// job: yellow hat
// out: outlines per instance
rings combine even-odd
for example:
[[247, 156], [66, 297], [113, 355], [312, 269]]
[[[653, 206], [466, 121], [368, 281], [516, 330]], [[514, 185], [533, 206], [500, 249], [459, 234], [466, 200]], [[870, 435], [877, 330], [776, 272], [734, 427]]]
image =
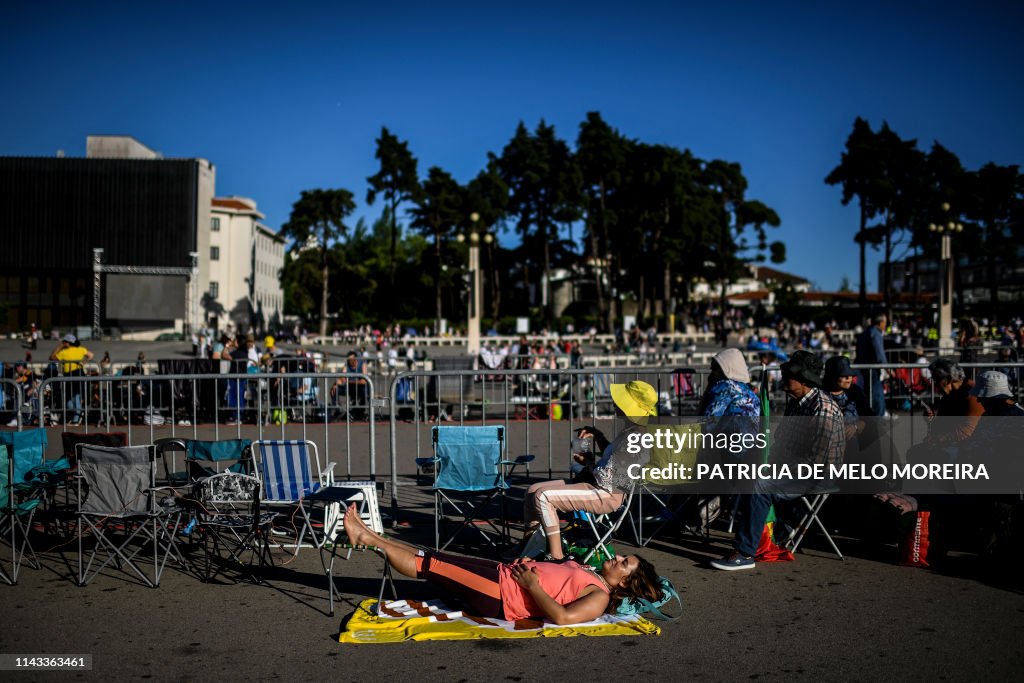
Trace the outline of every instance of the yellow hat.
[[611, 384], [610, 391], [613, 401], [630, 420], [645, 425], [648, 416], [657, 416], [658, 393], [653, 386], [643, 381], [632, 381], [625, 384]]
[[264, 344], [266, 348], [270, 348], [274, 347], [275, 343], [275, 339], [271, 336], [267, 336], [266, 338], [265, 336]]

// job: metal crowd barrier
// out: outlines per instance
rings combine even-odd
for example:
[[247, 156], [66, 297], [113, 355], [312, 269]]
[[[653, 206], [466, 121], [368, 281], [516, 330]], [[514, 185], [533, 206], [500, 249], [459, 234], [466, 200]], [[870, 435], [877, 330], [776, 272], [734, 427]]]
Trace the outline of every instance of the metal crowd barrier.
[[[527, 333], [523, 334], [483, 336], [482, 343], [508, 344], [516, 343], [524, 337], [532, 343], [537, 342], [545, 343], [559, 341], [579, 342], [589, 344], [614, 344], [617, 340], [617, 335], [602, 333], [593, 335], [575, 332], [574, 333], [554, 334]], [[466, 336], [404, 336], [396, 340], [390, 339], [391, 345], [422, 347], [445, 347], [466, 346], [469, 340]], [[677, 340], [686, 343], [713, 343], [717, 338], [716, 333], [703, 331], [685, 332], [657, 332], [658, 343], [665, 341], [672, 342]], [[311, 344], [327, 346], [373, 344], [373, 338], [347, 336], [343, 335], [338, 337], [310, 337]]]
[[[886, 394], [886, 401], [908, 402], [910, 407], [903, 409], [911, 414], [924, 401], [933, 406], [939, 398], [934, 382], [923, 378], [922, 371], [928, 371], [928, 364], [852, 364], [852, 370], [884, 370], [890, 375], [885, 381], [890, 390]], [[1010, 362], [988, 361], [990, 362], [958, 363], [968, 379], [975, 379], [978, 373], [988, 370], [997, 370], [1008, 375], [1010, 386], [1016, 401], [1024, 401], [1024, 362]], [[874, 379], [874, 373], [862, 372], [865, 393], [870, 397]], [[910, 383], [892, 371], [905, 371]], [[914, 390], [915, 385], [919, 390]]]
[[[430, 428], [448, 423], [501, 424], [505, 429], [505, 447], [509, 457], [525, 454], [535, 454], [534, 468], [546, 469], [547, 478], [568, 470], [570, 459], [569, 449], [573, 432], [578, 427], [597, 423], [609, 438], [614, 438], [614, 408], [609, 385], [636, 380], [647, 381], [659, 391], [661, 414], [696, 415], [708, 375], [708, 368], [676, 368], [665, 366], [593, 369], [412, 371], [400, 374], [391, 382], [387, 402], [390, 408], [389, 438], [391, 479], [391, 505], [394, 514], [398, 509], [399, 473], [403, 466], [414, 472], [414, 458], [429, 455], [431, 445]], [[556, 453], [565, 459], [556, 468]], [[601, 427], [600, 421], [608, 420], [609, 426]]]
[[12, 379], [0, 378], [0, 416], [3, 420], [0, 426], [16, 427], [19, 432], [22, 428], [24, 396], [22, 390], [22, 386]]
[[[217, 440], [228, 438], [276, 439], [299, 439], [315, 441], [328, 460], [346, 468], [338, 476], [376, 479], [375, 405], [373, 380], [369, 375], [353, 373], [327, 373], [303, 374], [282, 372], [257, 374], [199, 374], [57, 377], [44, 380], [39, 387], [40, 402], [33, 416], [35, 425], [79, 428], [85, 433], [92, 431], [125, 431], [129, 444], [152, 443], [160, 437]], [[365, 439], [366, 469], [353, 468], [354, 445]]]
[[[151, 443], [162, 437], [204, 439], [241, 438], [311, 438], [340, 469], [339, 476], [376, 478], [376, 421], [386, 411], [389, 420], [387, 440], [392, 507], [398, 509], [399, 474], [415, 472], [414, 458], [430, 454], [430, 427], [447, 423], [502, 424], [506, 429], [505, 445], [510, 456], [531, 453], [537, 457], [532, 466], [550, 477], [568, 471], [572, 431], [586, 424], [596, 424], [611, 438], [617, 426], [609, 385], [637, 379], [649, 382], [659, 391], [661, 414], [698, 415], [709, 372], [708, 367], [649, 367], [508, 370], [500, 369], [416, 370], [398, 373], [383, 386], [370, 374], [326, 373], [128, 375], [50, 378], [40, 383], [38, 405], [26, 405], [22, 388], [11, 379], [0, 380], [0, 411], [20, 429], [36, 424], [61, 428], [80, 419], [79, 431], [126, 431], [130, 443]], [[916, 387], [890, 382], [886, 400], [901, 413], [914, 413], [923, 400], [934, 404], [938, 392], [930, 382]], [[1012, 372], [1011, 383], [1018, 401], [1024, 399], [1024, 363], [962, 363], [968, 373], [994, 368]], [[751, 366], [751, 379], [759, 385], [762, 371], [777, 373], [769, 384], [774, 413], [779, 413], [785, 401], [778, 366]], [[853, 369], [919, 372], [928, 366], [917, 364], [857, 365]], [[871, 373], [864, 373], [866, 383], [871, 381]], [[61, 441], [51, 438], [53, 449]], [[387, 395], [377, 396], [378, 387]]]

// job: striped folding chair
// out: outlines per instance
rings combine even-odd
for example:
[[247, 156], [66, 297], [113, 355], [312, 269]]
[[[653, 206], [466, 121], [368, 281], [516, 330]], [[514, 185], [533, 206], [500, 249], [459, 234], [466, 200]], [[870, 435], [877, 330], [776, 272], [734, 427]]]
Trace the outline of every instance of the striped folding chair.
[[[321, 547], [326, 539], [322, 526], [320, 536], [316, 534], [310, 515], [310, 504], [315, 500], [323, 500], [323, 496], [315, 496], [333, 484], [333, 462], [324, 469], [321, 465], [316, 445], [312, 442], [299, 440], [269, 441], [255, 441], [253, 447], [254, 457], [258, 457], [257, 470], [262, 485], [264, 503], [270, 507], [296, 506], [302, 526], [295, 529], [296, 536], [295, 547], [301, 546], [307, 534], [315, 547]], [[313, 461], [316, 467], [316, 478], [313, 474]]]
[[[294, 508], [295, 516], [300, 520], [301, 528], [294, 529], [296, 539], [293, 547], [298, 551], [308, 536], [310, 544], [319, 550], [322, 565], [328, 584], [330, 612], [333, 616], [335, 598], [340, 596], [333, 579], [333, 566], [339, 549], [373, 550], [385, 559], [381, 591], [382, 596], [385, 582], [391, 583], [390, 567], [382, 550], [371, 547], [356, 547], [334, 543], [344, 505], [352, 501], [359, 501], [362, 516], [374, 530], [382, 530], [375, 485], [371, 482], [335, 482], [333, 475], [334, 462], [322, 467], [316, 446], [312, 441], [256, 441], [253, 445], [254, 456], [259, 456], [259, 475], [262, 483], [264, 503], [270, 507], [287, 506]], [[316, 514], [317, 506], [322, 507], [321, 514]], [[315, 462], [316, 477], [312, 476]]]

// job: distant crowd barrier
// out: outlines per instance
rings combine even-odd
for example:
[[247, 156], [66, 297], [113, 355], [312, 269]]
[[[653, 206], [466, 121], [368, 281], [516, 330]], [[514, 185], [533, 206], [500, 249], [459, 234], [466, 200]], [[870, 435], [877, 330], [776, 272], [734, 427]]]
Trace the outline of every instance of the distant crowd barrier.
[[[130, 444], [148, 444], [162, 438], [218, 439], [309, 439], [316, 442], [341, 477], [382, 479], [390, 486], [392, 507], [398, 511], [401, 476], [416, 474], [415, 458], [431, 454], [430, 428], [440, 424], [493, 424], [505, 427], [507, 456], [534, 454], [533, 468], [551, 478], [569, 471], [572, 433], [580, 426], [597, 425], [611, 439], [623, 423], [614, 418], [611, 384], [644, 380], [658, 390], [660, 415], [698, 416], [709, 373], [707, 364], [672, 363], [582, 368], [509, 369], [468, 367], [469, 359], [457, 358], [447, 368], [420, 368], [381, 374], [288, 372], [252, 374], [187, 374], [55, 377], [40, 382], [33, 400], [11, 379], [0, 380], [0, 415], [15, 430], [37, 425], [80, 432], [125, 431]], [[893, 415], [913, 415], [938, 402], [938, 390], [926, 377], [927, 366], [919, 364], [853, 365], [855, 370], [883, 369], [886, 404]], [[750, 366], [752, 381], [759, 387], [765, 371], [774, 414], [781, 414], [786, 403], [778, 364]], [[1022, 400], [1024, 363], [962, 363], [969, 376], [993, 368], [1008, 374], [1015, 397]], [[388, 450], [388, 472], [377, 471], [377, 448]], [[872, 373], [863, 372], [866, 394], [871, 392]], [[387, 417], [387, 430], [377, 430], [378, 421]], [[56, 449], [59, 437], [50, 440]]]
[[[531, 342], [578, 342], [582, 344], [597, 344], [604, 345], [616, 343], [616, 336], [611, 334], [600, 334], [592, 335], [584, 333], [549, 334], [524, 333], [517, 335], [486, 335], [481, 337], [481, 344], [493, 343], [498, 345], [518, 343], [524, 337]], [[417, 336], [405, 335], [393, 343], [405, 346], [424, 347], [446, 347], [467, 346], [468, 338], [462, 335], [444, 336]], [[659, 332], [656, 339], [660, 343], [673, 343], [677, 341], [687, 344], [694, 343], [713, 343], [716, 339], [714, 332], [671, 333]], [[370, 343], [372, 339], [346, 337], [346, 336], [311, 337], [313, 343], [318, 345], [347, 346]]]
[[20, 426], [69, 427], [82, 431], [124, 431], [129, 445], [152, 444], [157, 438], [222, 439], [298, 439], [314, 441], [337, 467], [338, 476], [377, 477], [375, 431], [377, 422], [374, 379], [369, 375], [356, 373], [281, 373], [275, 374], [189, 374], [56, 377], [43, 380], [38, 388], [39, 400], [30, 413], [20, 412]]

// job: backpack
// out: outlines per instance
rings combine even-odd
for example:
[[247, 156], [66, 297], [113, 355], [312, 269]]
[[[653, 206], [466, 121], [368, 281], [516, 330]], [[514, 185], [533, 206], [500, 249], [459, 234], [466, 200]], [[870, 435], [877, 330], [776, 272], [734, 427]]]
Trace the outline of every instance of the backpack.
[[[642, 598], [625, 598], [619, 605], [615, 613], [617, 616], [644, 615], [653, 617], [657, 619], [673, 622], [677, 621], [682, 615], [682, 605], [681, 598], [669, 579], [661, 575], [658, 580], [661, 590], [661, 597], [657, 600], [652, 602]], [[674, 617], [666, 615], [661, 609], [674, 598], [680, 607], [680, 613]]]

